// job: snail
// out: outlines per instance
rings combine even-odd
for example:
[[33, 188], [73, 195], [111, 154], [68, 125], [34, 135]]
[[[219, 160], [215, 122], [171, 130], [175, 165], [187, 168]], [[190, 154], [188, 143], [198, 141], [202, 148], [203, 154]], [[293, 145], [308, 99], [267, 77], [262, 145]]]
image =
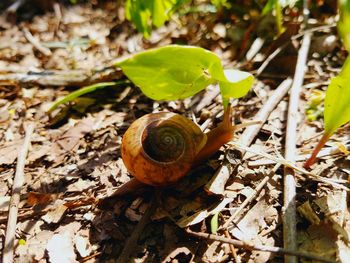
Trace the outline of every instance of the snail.
[[148, 114], [134, 121], [125, 133], [122, 140], [121, 151], [123, 161], [128, 171], [139, 181], [146, 184], [156, 186], [165, 186], [174, 183], [187, 174], [191, 168], [199, 164], [204, 161], [217, 151], [221, 146], [230, 141], [233, 137], [234, 127], [231, 121], [231, 110], [228, 106], [225, 110], [223, 121], [215, 128], [207, 133], [203, 133], [197, 125], [185, 117], [178, 114], [167, 112], [154, 113]]

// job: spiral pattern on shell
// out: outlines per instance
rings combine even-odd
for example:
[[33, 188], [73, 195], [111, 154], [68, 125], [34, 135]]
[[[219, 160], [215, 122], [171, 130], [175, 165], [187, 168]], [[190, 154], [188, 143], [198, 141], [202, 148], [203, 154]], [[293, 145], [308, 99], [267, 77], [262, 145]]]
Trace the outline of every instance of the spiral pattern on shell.
[[122, 156], [124, 163], [131, 174], [137, 178], [141, 182], [152, 185], [167, 185], [175, 182], [186, 174], [190, 169], [197, 153], [202, 149], [206, 142], [206, 135], [202, 132], [198, 126], [186, 118], [178, 114], [161, 112], [146, 115], [135, 121], [124, 134], [122, 142]]

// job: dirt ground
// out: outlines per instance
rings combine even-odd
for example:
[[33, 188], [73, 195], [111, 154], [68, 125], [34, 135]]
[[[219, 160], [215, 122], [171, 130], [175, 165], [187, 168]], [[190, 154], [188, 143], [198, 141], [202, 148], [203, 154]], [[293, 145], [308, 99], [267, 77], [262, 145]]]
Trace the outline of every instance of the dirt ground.
[[[285, 15], [285, 32], [277, 38], [273, 17], [260, 17], [253, 1], [236, 1], [231, 10], [219, 9], [214, 12], [206, 1], [194, 1], [197, 8], [177, 13], [164, 26], [153, 30], [149, 39], [145, 39], [125, 17], [123, 1], [81, 1], [74, 5], [63, 1], [26, 1], [14, 12], [8, 12], [9, 1], [2, 1], [0, 20], [0, 250], [3, 254], [18, 152], [23, 148], [25, 132], [30, 125], [34, 125], [30, 148], [25, 162], [24, 183], [20, 190], [20, 198], [15, 237], [14, 262], [166, 262], [283, 262], [284, 253], [257, 251], [256, 246], [283, 247], [284, 212], [289, 209], [283, 203], [286, 186], [282, 180], [288, 172], [293, 174], [296, 182], [296, 221], [297, 251], [302, 251], [310, 258], [299, 258], [300, 262], [315, 262], [315, 255], [333, 261], [350, 262], [350, 217], [347, 197], [350, 169], [349, 145], [350, 125], [345, 125], [334, 134], [322, 152], [321, 156], [308, 172], [300, 168], [322, 135], [323, 125], [323, 97], [330, 78], [338, 73], [346, 57], [337, 33], [335, 11], [326, 1], [311, 9], [308, 31], [300, 28], [299, 13], [294, 9]], [[237, 131], [233, 142], [226, 145], [206, 162], [197, 167], [175, 185], [160, 189], [145, 186], [126, 195], [114, 196], [116, 191], [132, 178], [121, 160], [120, 146], [123, 134], [134, 120], [148, 113], [163, 111], [176, 112], [194, 121], [206, 132], [221, 122], [223, 111], [218, 87], [214, 85], [188, 99], [168, 102], [154, 101], [144, 96], [138, 88], [127, 82], [117, 86], [98, 90], [59, 107], [49, 115], [48, 110], [54, 102], [80, 87], [97, 82], [127, 79], [119, 68], [110, 67], [116, 59], [144, 50], [170, 44], [179, 44], [199, 46], [212, 51], [220, 57], [225, 68], [234, 68], [247, 71], [254, 75], [255, 81], [251, 91], [241, 99], [232, 101], [235, 124], [245, 123], [257, 119], [258, 113], [272, 102], [267, 100], [274, 94], [281, 94], [256, 135], [250, 139], [246, 128]], [[298, 55], [305, 32], [312, 32], [297, 114], [292, 121], [297, 122], [295, 166], [284, 161], [290, 80], [296, 78], [295, 71]], [[245, 242], [242, 246], [231, 246], [225, 241], [214, 238], [218, 237]], [[196, 235], [190, 232], [216, 234], [210, 237]], [[256, 49], [253, 44], [263, 40], [261, 48]], [[280, 51], [273, 59], [271, 54], [279, 47]], [[130, 237], [136, 237], [136, 242], [132, 242]], [[237, 143], [247, 145], [243, 149]]]

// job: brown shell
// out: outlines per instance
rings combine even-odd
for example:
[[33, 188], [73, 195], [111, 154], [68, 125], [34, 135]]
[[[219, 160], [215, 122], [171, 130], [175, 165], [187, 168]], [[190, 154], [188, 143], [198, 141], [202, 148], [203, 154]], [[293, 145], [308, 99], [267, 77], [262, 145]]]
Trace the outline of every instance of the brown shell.
[[136, 120], [128, 129], [125, 133], [122, 140], [122, 157], [125, 165], [130, 173], [140, 181], [146, 184], [157, 186], [167, 185], [175, 182], [188, 173], [198, 152], [203, 148], [206, 143], [207, 138], [200, 128], [188, 119], [178, 114], [172, 113], [163, 112], [159, 113], [154, 113], [146, 115]]

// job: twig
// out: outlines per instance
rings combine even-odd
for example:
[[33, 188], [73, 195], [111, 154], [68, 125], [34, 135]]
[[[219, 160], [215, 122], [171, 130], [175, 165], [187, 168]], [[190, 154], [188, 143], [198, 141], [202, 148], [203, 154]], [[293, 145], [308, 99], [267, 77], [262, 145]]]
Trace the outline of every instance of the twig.
[[[341, 151], [339, 148], [339, 146], [331, 146], [320, 151], [318, 155], [316, 156], [319, 158], [327, 156], [334, 155], [341, 153]], [[272, 160], [268, 159], [258, 159], [260, 160], [250, 161], [249, 161], [248, 165], [251, 167], [267, 165], [273, 164], [276, 163]], [[308, 159], [311, 155], [312, 154], [301, 154], [303, 155], [298, 155], [295, 160], [298, 161], [304, 161]], [[350, 150], [350, 145], [348, 144], [346, 145], [344, 145], [346, 149]]]
[[83, 257], [80, 261], [80, 263], [82, 263], [90, 260], [91, 259], [96, 257], [100, 255], [101, 254], [103, 253], [100, 251], [98, 251], [93, 254], [85, 257]]
[[55, 36], [57, 36], [57, 34], [59, 27], [61, 23], [62, 17], [62, 13], [61, 8], [59, 3], [54, 3], [53, 7], [55, 16], [56, 16], [56, 23], [54, 33], [55, 31]]
[[[312, 33], [306, 33], [304, 35], [301, 47], [299, 51], [293, 82], [290, 95], [288, 111], [286, 136], [285, 149], [285, 156], [286, 160], [292, 163], [295, 163], [296, 149], [297, 119], [300, 94], [302, 83], [303, 85], [307, 57], [310, 45]], [[283, 218], [283, 231], [284, 247], [288, 249], [294, 250], [297, 248], [296, 233], [296, 190], [295, 171], [286, 166], [284, 174], [284, 203], [282, 220]], [[290, 263], [296, 263], [297, 259], [294, 257], [285, 257], [285, 262]]]
[[26, 39], [39, 51], [43, 54], [47, 56], [50, 56], [52, 54], [51, 50], [46, 47], [42, 46], [38, 39], [35, 38], [27, 28], [23, 28], [23, 32]]
[[141, 219], [138, 223], [131, 235], [126, 242], [126, 243], [120, 255], [117, 260], [118, 263], [122, 263], [129, 262], [129, 258], [131, 254], [132, 253], [133, 253], [135, 248], [137, 244], [137, 242], [145, 227], [150, 220], [151, 217], [155, 211], [158, 203], [158, 200], [156, 196], [154, 196], [150, 204], [150, 205]]
[[35, 72], [17, 73], [12, 72], [4, 73], [0, 73], [0, 82], [7, 82], [23, 84], [28, 84], [46, 86], [82, 86], [104, 81], [110, 81], [114, 80], [119, 79], [123, 76], [121, 69], [114, 67], [108, 67], [98, 70], [77, 70], [63, 71], [55, 70]]
[[15, 14], [20, 7], [25, 3], [25, 0], [18, 0], [16, 1], [8, 7], [5, 11], [7, 14]]
[[[240, 259], [239, 259], [235, 250], [235, 248], [233, 244], [229, 244], [232, 255], [234, 259], [234, 262], [236, 263], [240, 263]], [[226, 237], [227, 238], [231, 238], [230, 233], [229, 234], [228, 230], [224, 230], [224, 234]]]
[[227, 238], [213, 234], [209, 234], [201, 232], [194, 232], [188, 228], [187, 227], [186, 232], [196, 237], [218, 241], [224, 243], [232, 244], [236, 247], [237, 247], [249, 250], [255, 250], [268, 252], [287, 255], [291, 255], [319, 261], [324, 262], [330, 263], [334, 263], [335, 261], [327, 259], [323, 257], [313, 254], [309, 254], [309, 253], [276, 247], [260, 245], [256, 245], [250, 242], [245, 242], [238, 240]]
[[[281, 51], [287, 47], [290, 42], [288, 41], [282, 45], [273, 52], [268, 56], [257, 70], [255, 75], [258, 76], [260, 76], [264, 70], [268, 65]], [[336, 26], [336, 23], [334, 23], [330, 25], [325, 25], [312, 28], [306, 30], [298, 34], [291, 36], [290, 41], [297, 40], [297, 39], [307, 34], [321, 30], [328, 29]]]
[[282, 157], [277, 157], [272, 155], [246, 146], [240, 143], [231, 141], [228, 144], [235, 148], [252, 153], [266, 158], [272, 160], [276, 163], [286, 166], [300, 173], [308, 176], [313, 179], [326, 184], [333, 186], [333, 187], [349, 191], [350, 189], [345, 186], [338, 183], [334, 180], [320, 176], [317, 175], [311, 172], [297, 166], [293, 163], [287, 160]]
[[[273, 93], [265, 103], [264, 105], [255, 116], [252, 122], [256, 124], [247, 127], [240, 137], [239, 141], [243, 144], [249, 146], [257, 135], [263, 125], [267, 120], [270, 114], [287, 93], [290, 88], [292, 81], [290, 78], [288, 78], [282, 82]], [[205, 187], [206, 191], [216, 194], [222, 194], [227, 180], [228, 180], [230, 175], [235, 168], [231, 167], [230, 163], [226, 162], [220, 167], [211, 180], [207, 183]], [[240, 154], [243, 156], [246, 153], [243, 149]], [[218, 187], [219, 184], [222, 187]]]
[[287, 46], [288, 46], [289, 42], [287, 42], [275, 50], [268, 56], [257, 70], [256, 72], [256, 76], [259, 76], [264, 70], [273, 59]]
[[13, 263], [13, 255], [15, 236], [16, 227], [18, 212], [18, 207], [20, 199], [20, 192], [25, 180], [24, 173], [24, 168], [27, 154], [30, 146], [31, 138], [32, 134], [34, 130], [34, 124], [30, 123], [27, 127], [23, 145], [18, 154], [15, 177], [14, 178], [12, 189], [12, 194], [9, 207], [8, 221], [7, 225], [3, 256], [3, 263]]
[[242, 144], [249, 146], [253, 141], [259, 132], [264, 123], [266, 122], [270, 114], [276, 107], [283, 98], [287, 93], [291, 86], [292, 81], [289, 77], [287, 79], [283, 81], [265, 103], [264, 105], [255, 116], [253, 120], [254, 121], [259, 121], [261, 125], [255, 125], [247, 127], [241, 136], [239, 140]]

